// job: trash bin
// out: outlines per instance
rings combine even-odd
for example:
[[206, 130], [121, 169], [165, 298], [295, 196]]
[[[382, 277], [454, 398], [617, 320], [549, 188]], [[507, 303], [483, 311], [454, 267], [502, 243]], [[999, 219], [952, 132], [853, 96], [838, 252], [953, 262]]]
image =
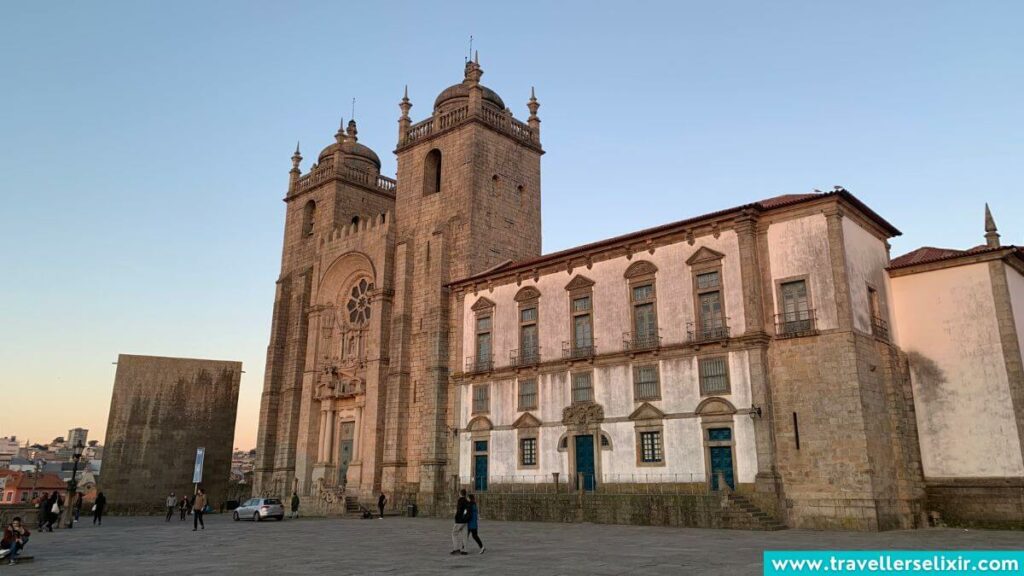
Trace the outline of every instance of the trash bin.
[[407, 505], [407, 516], [410, 517], [416, 517], [417, 515], [418, 510], [416, 504], [411, 504]]

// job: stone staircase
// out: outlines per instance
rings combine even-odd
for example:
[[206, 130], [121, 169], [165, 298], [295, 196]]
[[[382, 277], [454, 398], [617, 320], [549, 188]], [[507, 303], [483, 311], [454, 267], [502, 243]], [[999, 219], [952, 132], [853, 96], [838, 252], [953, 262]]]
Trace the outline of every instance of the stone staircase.
[[353, 496], [346, 496], [344, 500], [345, 500], [345, 513], [348, 514], [357, 516], [361, 514], [361, 510], [359, 502], [357, 497]]
[[726, 498], [725, 507], [723, 511], [723, 520], [728, 528], [771, 531], [787, 529], [785, 525], [779, 522], [776, 518], [765, 512], [741, 495], [731, 492]]

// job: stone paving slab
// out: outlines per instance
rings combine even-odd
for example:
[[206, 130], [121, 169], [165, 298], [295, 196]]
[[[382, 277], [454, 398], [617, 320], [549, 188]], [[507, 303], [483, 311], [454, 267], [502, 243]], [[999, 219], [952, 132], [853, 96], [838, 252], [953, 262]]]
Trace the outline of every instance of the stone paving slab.
[[19, 574], [75, 575], [80, 576], [120, 574], [147, 575], [210, 574], [222, 575], [395, 574], [581, 575], [658, 574], [760, 575], [763, 550], [806, 549], [1024, 549], [1024, 532], [939, 529], [877, 533], [848, 533], [793, 530], [770, 532], [579, 524], [481, 522], [481, 535], [488, 553], [478, 556], [474, 542], [468, 545], [469, 556], [450, 556], [450, 520], [391, 517], [381, 520], [302, 519], [279, 522], [234, 522], [226, 515], [209, 515], [206, 531], [192, 532], [191, 520], [165, 522], [162, 517], [107, 517], [102, 527], [94, 527], [85, 520], [73, 530], [58, 530], [53, 533], [33, 533], [29, 548], [36, 561], [22, 566], [0, 566], [0, 575]]

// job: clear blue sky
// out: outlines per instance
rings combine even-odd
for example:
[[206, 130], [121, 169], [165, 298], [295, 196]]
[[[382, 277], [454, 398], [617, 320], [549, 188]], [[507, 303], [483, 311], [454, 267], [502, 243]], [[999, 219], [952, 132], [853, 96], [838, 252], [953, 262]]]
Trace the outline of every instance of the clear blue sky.
[[245, 363], [236, 446], [253, 447], [281, 238], [289, 156], [300, 139], [307, 161], [328, 143], [355, 96], [361, 141], [377, 150], [391, 176], [402, 85], [408, 84], [414, 120], [425, 117], [438, 91], [461, 80], [468, 35], [474, 34], [487, 84], [522, 118], [532, 84], [542, 105], [544, 250], [550, 251], [770, 196], [843, 185], [904, 231], [893, 243], [894, 256], [921, 245], [968, 247], [982, 242], [982, 202], [990, 201], [1006, 243], [1024, 244], [1024, 202], [1017, 177], [1024, 160], [1024, 33], [1024, 4], [1017, 2], [452, 2], [5, 2], [0, 9], [0, 271], [0, 433], [48, 440], [74, 426], [87, 426], [98, 439], [104, 431], [118, 352], [240, 360]]

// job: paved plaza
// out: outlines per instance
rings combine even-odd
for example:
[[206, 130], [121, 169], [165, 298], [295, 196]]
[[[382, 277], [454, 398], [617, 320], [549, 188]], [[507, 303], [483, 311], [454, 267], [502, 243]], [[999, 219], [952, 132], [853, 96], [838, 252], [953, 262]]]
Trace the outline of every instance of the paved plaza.
[[192, 532], [191, 521], [165, 523], [162, 517], [108, 517], [103, 528], [95, 528], [84, 519], [81, 527], [34, 535], [29, 549], [35, 557], [34, 563], [0, 567], [0, 574], [95, 575], [124, 574], [247, 574], [325, 574], [527, 574], [531, 576], [562, 574], [667, 574], [761, 575], [761, 552], [766, 549], [991, 549], [1024, 547], [1024, 532], [1010, 532], [944, 529], [871, 533], [845, 533], [793, 530], [766, 532], [581, 524], [495, 522], [481, 521], [481, 536], [488, 547], [486, 555], [477, 555], [475, 544], [468, 545], [469, 556], [450, 557], [450, 521], [426, 518], [387, 518], [383, 520], [300, 519], [281, 522], [232, 522], [227, 515], [209, 515], [206, 531]]

